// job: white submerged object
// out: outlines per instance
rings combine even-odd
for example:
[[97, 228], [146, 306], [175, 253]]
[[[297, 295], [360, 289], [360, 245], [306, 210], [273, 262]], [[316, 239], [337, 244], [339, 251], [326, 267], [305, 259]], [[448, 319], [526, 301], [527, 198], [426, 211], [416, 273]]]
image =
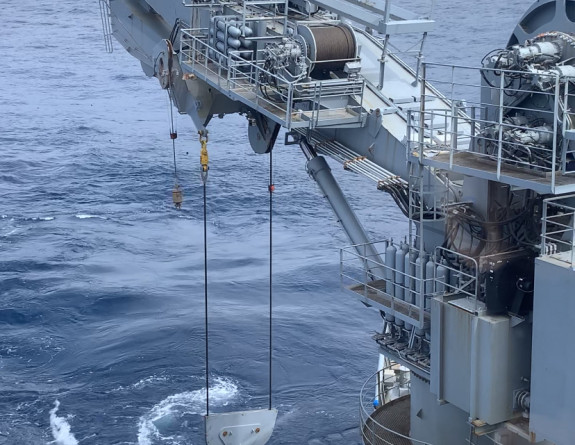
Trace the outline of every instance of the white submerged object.
[[263, 445], [267, 443], [272, 435], [277, 416], [277, 409], [266, 409], [249, 411], [222, 413], [213, 413], [205, 417], [206, 429], [206, 441], [207, 445]]

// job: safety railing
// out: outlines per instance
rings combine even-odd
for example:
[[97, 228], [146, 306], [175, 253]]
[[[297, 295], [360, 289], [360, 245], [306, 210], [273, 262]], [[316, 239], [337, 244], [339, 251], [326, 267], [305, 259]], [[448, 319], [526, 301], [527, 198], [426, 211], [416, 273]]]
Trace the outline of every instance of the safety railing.
[[197, 7], [195, 8], [203, 7], [207, 7], [222, 6], [230, 4], [236, 4], [232, 1], [210, 0], [182, 0], [183, 5], [186, 7]]
[[[247, 54], [246, 50], [222, 52], [210, 45], [207, 29], [182, 30], [181, 37], [180, 62], [189, 68], [191, 72], [216, 86], [235, 100], [239, 100], [260, 111], [287, 128], [298, 127], [314, 128], [318, 126], [324, 126], [354, 123], [361, 124], [366, 116], [362, 106], [365, 82], [362, 78], [331, 79], [318, 81], [290, 80], [271, 72], [264, 67], [265, 61], [255, 52]], [[342, 108], [329, 108], [324, 104], [328, 98], [338, 98], [347, 104]]]
[[403, 44], [404, 39], [397, 39], [397, 41], [392, 41], [390, 36], [382, 36], [378, 35], [370, 36], [373, 41], [377, 42], [382, 49], [382, 57], [380, 69], [380, 85], [385, 79], [385, 64], [389, 58], [393, 58], [395, 62], [405, 67], [415, 75], [415, 79], [420, 80], [421, 69], [424, 57], [424, 47], [427, 37], [427, 33], [422, 33], [420, 38], [413, 44], [412, 39], [408, 39], [409, 43], [408, 45]]
[[434, 296], [455, 295], [468, 299], [472, 305], [473, 312], [477, 314], [480, 308], [479, 300], [480, 296], [480, 283], [479, 276], [480, 270], [476, 259], [458, 252], [439, 246], [435, 250], [435, 261], [436, 265], [433, 270], [434, 276], [426, 276], [426, 285], [430, 285]]
[[422, 88], [422, 106], [419, 112], [412, 112], [410, 147], [411, 154], [423, 159], [442, 154], [449, 155], [442, 158], [451, 169], [457, 163], [456, 154], [471, 151], [477, 159], [485, 159], [496, 163], [496, 175], [499, 180], [505, 167], [515, 167], [548, 178], [554, 190], [557, 176], [575, 174], [575, 145], [570, 143], [575, 137], [573, 122], [569, 107], [575, 100], [574, 79], [551, 72], [528, 72], [499, 69], [479, 68], [424, 63], [422, 75], [425, 82], [438, 88], [451, 104], [451, 109], [428, 109], [425, 105], [435, 98], [429, 96], [429, 90]]
[[374, 373], [362, 386], [360, 394], [360, 427], [363, 443], [367, 445], [432, 445], [410, 437], [410, 407], [411, 403], [410, 396], [410, 371], [396, 363], [392, 364]]
[[218, 0], [182, 0], [182, 4], [186, 7], [193, 7], [197, 8], [202, 7], [209, 7], [218, 6], [222, 3]]
[[376, 304], [385, 312], [419, 328], [425, 328], [430, 321], [429, 316], [431, 298], [438, 296], [455, 295], [470, 300], [477, 313], [479, 305], [478, 300], [480, 291], [477, 261], [473, 258], [442, 247], [437, 247], [431, 256], [404, 243], [394, 245], [392, 239], [378, 242], [345, 247], [340, 250], [340, 279], [342, 288], [349, 290], [360, 296], [367, 303]]
[[246, 22], [262, 21], [260, 20], [270, 21], [274, 21], [283, 25], [284, 29], [287, 29], [288, 19], [288, 11], [294, 11], [291, 7], [290, 9], [288, 0], [182, 0], [184, 6], [192, 8], [207, 8], [211, 9], [229, 7], [233, 7], [237, 11], [241, 7], [240, 22], [242, 26], [246, 26]]
[[543, 203], [541, 246], [541, 256], [549, 256], [566, 263], [575, 271], [575, 194], [571, 195], [545, 199]]
[[449, 188], [450, 183], [448, 179], [442, 176], [441, 172], [436, 172], [436, 180], [432, 181], [428, 181], [427, 177], [423, 174], [419, 168], [415, 168], [415, 171], [410, 171], [409, 184], [409, 216], [410, 222], [416, 221], [427, 222], [440, 220], [446, 217], [445, 210], [445, 206], [452, 198], [453, 193]]
[[113, 31], [111, 19], [111, 11], [110, 7], [109, 0], [99, 0], [99, 5], [100, 15], [103, 33], [104, 41], [106, 52], [111, 53], [113, 52]]

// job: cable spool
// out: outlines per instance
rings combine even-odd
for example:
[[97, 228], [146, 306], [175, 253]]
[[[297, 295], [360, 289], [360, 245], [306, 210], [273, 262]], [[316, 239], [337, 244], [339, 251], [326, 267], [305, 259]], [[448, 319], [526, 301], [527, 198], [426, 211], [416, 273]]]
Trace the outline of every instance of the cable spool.
[[349, 25], [343, 24], [336, 25], [299, 25], [297, 29], [298, 34], [304, 38], [308, 47], [308, 57], [311, 61], [310, 72], [311, 77], [315, 77], [319, 75], [323, 72], [332, 71], [341, 71], [347, 62], [355, 59], [357, 55], [357, 43], [353, 29]]

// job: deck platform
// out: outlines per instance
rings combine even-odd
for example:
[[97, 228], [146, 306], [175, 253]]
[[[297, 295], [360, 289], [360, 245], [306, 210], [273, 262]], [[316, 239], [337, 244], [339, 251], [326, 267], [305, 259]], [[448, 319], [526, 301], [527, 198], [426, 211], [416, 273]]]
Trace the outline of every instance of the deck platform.
[[466, 175], [505, 183], [520, 188], [533, 190], [540, 194], [562, 194], [575, 192], [575, 172], [571, 175], [562, 175], [558, 172], [554, 175], [536, 170], [531, 170], [501, 163], [498, 177], [498, 163], [494, 160], [488, 159], [486, 155], [470, 152], [456, 152], [452, 154], [448, 152], [441, 152], [437, 154], [420, 160], [423, 165], [429, 166]]
[[[421, 312], [420, 308], [407, 302], [389, 295], [386, 291], [386, 284], [385, 280], [377, 280], [363, 284], [363, 283], [350, 286], [346, 289], [358, 295], [367, 304], [375, 306], [387, 313], [395, 316], [411, 324], [418, 325], [420, 321]], [[425, 325], [429, 326], [431, 320], [431, 316], [429, 312], [423, 311], [423, 320]]]
[[320, 127], [327, 128], [331, 127], [348, 128], [362, 127], [365, 123], [365, 117], [347, 108], [323, 108], [313, 111], [288, 110], [288, 103], [281, 101], [275, 102], [258, 92], [256, 84], [246, 74], [240, 78], [234, 78], [230, 77], [228, 70], [213, 62], [203, 63], [190, 61], [183, 61], [185, 68], [207, 83], [232, 99], [239, 101], [256, 110], [286, 128], [313, 128]]

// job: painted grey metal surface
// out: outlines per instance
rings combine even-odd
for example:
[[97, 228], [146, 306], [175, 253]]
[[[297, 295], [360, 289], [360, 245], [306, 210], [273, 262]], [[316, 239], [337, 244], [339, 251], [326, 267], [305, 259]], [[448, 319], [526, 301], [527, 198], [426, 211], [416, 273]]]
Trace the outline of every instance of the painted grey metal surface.
[[319, 155], [308, 160], [306, 167], [310, 175], [315, 181], [332, 208], [339, 222], [357, 251], [365, 257], [371, 258], [371, 261], [367, 267], [370, 273], [379, 274], [384, 273], [378, 265], [383, 263], [378, 252], [370, 242], [365, 230], [354, 212], [351, 208], [341, 189], [332, 175], [331, 170], [325, 159]]
[[367, 2], [338, 0], [331, 0], [327, 1], [317, 0], [313, 0], [312, 3], [318, 6], [325, 8], [363, 25], [375, 31], [388, 35], [402, 33], [420, 33], [432, 31], [436, 22], [431, 20], [418, 18], [415, 14], [397, 6], [390, 1], [386, 0], [384, 9], [379, 9]]
[[518, 43], [522, 43], [542, 32], [551, 30], [567, 32], [572, 32], [575, 15], [575, 3], [571, 0], [538, 0], [532, 4], [522, 17], [513, 32], [508, 44], [513, 45]]
[[575, 368], [575, 350], [572, 346], [575, 340], [573, 325], [573, 314], [575, 310], [574, 290], [575, 286], [575, 273], [569, 264], [550, 257], [536, 259], [535, 268], [535, 297], [533, 319], [533, 350], [530, 418], [532, 431], [537, 441], [544, 438], [558, 445], [569, 445], [575, 436], [575, 380], [572, 373]]
[[213, 413], [205, 417], [206, 429], [206, 441], [207, 445], [263, 445], [267, 443], [272, 435], [277, 416], [277, 409], [266, 409], [264, 410], [258, 410], [222, 413]]
[[[240, 112], [248, 118], [250, 143], [256, 153], [269, 152], [280, 125], [309, 141], [307, 169], [322, 191], [353, 245], [349, 249], [360, 270], [349, 290], [381, 311], [386, 322], [376, 338], [381, 350], [412, 370], [410, 425], [413, 439], [439, 445], [467, 443], [515, 445], [533, 442], [572, 445], [575, 408], [574, 380], [567, 373], [575, 360], [561, 345], [570, 339], [571, 289], [574, 283], [575, 213], [572, 201], [544, 202], [544, 195], [575, 192], [575, 127], [570, 110], [575, 104], [573, 85], [575, 42], [568, 34], [575, 24], [575, 0], [538, 0], [524, 15], [509, 41], [519, 46], [504, 51], [459, 84], [451, 80], [462, 67], [444, 67], [447, 74], [432, 75], [436, 67], [418, 60], [413, 70], [389, 51], [389, 36], [406, 32], [426, 34], [434, 24], [387, 1], [383, 9], [366, 0], [293, 1], [299, 16], [289, 16], [285, 1], [211, 1], [109, 0], [113, 35], [141, 64], [146, 75], [173, 80], [169, 89], [180, 112], [190, 115], [199, 130], [214, 116]], [[371, 242], [336, 182], [324, 158], [315, 156], [315, 152], [331, 157], [348, 168], [375, 181], [380, 190], [390, 191], [410, 221], [407, 249], [387, 244], [388, 254]], [[298, 28], [318, 25], [350, 28], [334, 16], [338, 15], [355, 23], [356, 55], [332, 70], [316, 71], [318, 47], [313, 31], [298, 33]], [[242, 413], [234, 417], [218, 416], [209, 427], [215, 444], [250, 443], [256, 431]], [[452, 92], [469, 84], [470, 76], [480, 83], [482, 100], [470, 103], [440, 94], [433, 82]], [[174, 57], [171, 73], [158, 62]], [[533, 290], [534, 251], [540, 251]], [[231, 31], [232, 44], [227, 35], [213, 38], [214, 33]], [[165, 48], [169, 37], [175, 49], [172, 55]], [[227, 25], [214, 29], [218, 15]], [[387, 35], [383, 40], [372, 34], [375, 30]]]
[[530, 376], [530, 343], [531, 331], [530, 326], [526, 323], [512, 327], [510, 318], [506, 316], [475, 315], [450, 302], [437, 299], [432, 301], [432, 334], [434, 341], [432, 347], [432, 360], [431, 389], [440, 400], [446, 400], [463, 410], [470, 413], [471, 418], [481, 419], [489, 424], [494, 425], [512, 418], [514, 409], [512, 393], [525, 387], [525, 380]]
[[464, 444], [470, 436], [470, 427], [467, 422], [468, 420], [468, 413], [449, 403], [438, 403], [436, 396], [429, 391], [429, 383], [422, 379], [412, 375], [411, 382], [411, 404], [410, 408], [411, 426], [411, 430], [410, 434], [414, 439], [427, 442], [434, 445], [453, 445]]

